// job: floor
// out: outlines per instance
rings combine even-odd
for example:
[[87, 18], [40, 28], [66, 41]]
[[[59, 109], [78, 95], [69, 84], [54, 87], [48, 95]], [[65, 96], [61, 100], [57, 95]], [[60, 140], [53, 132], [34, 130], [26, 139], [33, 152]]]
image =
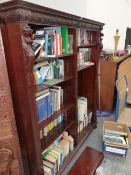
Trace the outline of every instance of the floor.
[[[104, 153], [104, 159], [102, 163], [98, 169], [96, 175], [131, 175], [131, 146], [128, 150], [128, 154], [127, 154], [126, 158], [114, 155], [108, 153]], [[68, 172], [79, 156], [86, 146], [89, 146], [97, 150], [102, 151], [102, 145], [103, 121], [106, 120], [114, 120], [114, 116], [112, 115], [109, 117], [98, 117], [98, 126], [91, 134], [85, 142], [82, 147], [77, 153], [77, 154], [62, 174], [63, 175], [68, 175]]]

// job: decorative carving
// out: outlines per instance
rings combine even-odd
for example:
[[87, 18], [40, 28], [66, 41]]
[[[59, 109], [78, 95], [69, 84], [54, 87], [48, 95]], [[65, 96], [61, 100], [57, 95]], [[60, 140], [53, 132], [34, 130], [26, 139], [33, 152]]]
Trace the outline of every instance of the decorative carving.
[[11, 165], [13, 161], [13, 154], [11, 150], [5, 149], [0, 149], [0, 174], [5, 175], [12, 175], [11, 170]]
[[30, 20], [31, 18], [31, 11], [19, 8], [20, 9], [12, 9], [14, 10], [3, 12], [5, 13], [0, 12], [0, 20], [4, 22], [13, 21], [20, 21], [21, 20], [22, 21], [27, 19]]
[[[103, 23], [101, 23], [84, 18], [83, 18], [73, 15], [55, 10], [40, 6], [35, 5], [27, 2], [19, 2], [18, 0], [17, 4], [14, 0], [14, 2], [8, 4], [4, 6], [2, 6], [2, 10], [0, 10], [0, 20], [4, 22], [13, 21], [11, 22], [18, 21], [25, 21], [32, 22], [37, 24], [58, 25], [66, 25], [69, 27], [85, 28], [93, 31], [97, 31], [101, 30]], [[15, 9], [14, 7], [15, 5]]]
[[33, 76], [32, 72], [34, 63], [35, 56], [33, 51], [31, 47], [31, 41], [32, 43], [31, 39], [32, 31], [30, 27], [29, 27], [27, 23], [23, 23], [21, 24], [22, 32], [22, 43], [24, 51], [24, 63], [26, 75], [27, 82], [29, 87], [33, 85]]

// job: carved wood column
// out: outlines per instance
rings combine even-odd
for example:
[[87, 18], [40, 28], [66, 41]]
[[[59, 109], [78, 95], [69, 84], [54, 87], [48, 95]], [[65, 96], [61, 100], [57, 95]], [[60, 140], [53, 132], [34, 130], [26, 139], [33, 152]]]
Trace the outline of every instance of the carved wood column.
[[3, 43], [1, 33], [1, 28], [0, 30], [0, 174], [3, 174], [8, 175], [10, 172], [10, 175], [23, 175], [23, 166], [22, 161], [20, 148], [17, 131], [15, 119], [14, 112], [13, 108], [11, 95], [10, 88], [7, 71], [6, 63], [5, 59]]
[[8, 71], [9, 73], [9, 80], [10, 82], [12, 95], [17, 126], [18, 128], [18, 133], [20, 140], [20, 145], [22, 150], [22, 154], [25, 173], [27, 175], [39, 175], [43, 174], [41, 155], [41, 151], [39, 135], [39, 131], [37, 123], [35, 97], [35, 96], [32, 73], [33, 67], [34, 58], [34, 54], [31, 48], [31, 41], [30, 36], [32, 31], [26, 22], [12, 22], [6, 24], [2, 26], [3, 41], [4, 45]]

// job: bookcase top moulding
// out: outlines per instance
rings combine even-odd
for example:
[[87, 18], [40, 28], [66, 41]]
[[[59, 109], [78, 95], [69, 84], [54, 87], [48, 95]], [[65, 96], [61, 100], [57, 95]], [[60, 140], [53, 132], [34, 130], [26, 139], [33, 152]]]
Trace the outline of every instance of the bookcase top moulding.
[[59, 11], [42, 6], [27, 2], [19, 0], [13, 0], [15, 1], [11, 1], [3, 3], [0, 4], [0, 23], [4, 23], [20, 21], [22, 22], [26, 21], [27, 22], [28, 21], [29, 23], [38, 24], [42, 25], [43, 23], [49, 25], [66, 25], [69, 27], [85, 28], [93, 31], [97, 31], [102, 30], [104, 23], [99, 22], [85, 18], [60, 11]]

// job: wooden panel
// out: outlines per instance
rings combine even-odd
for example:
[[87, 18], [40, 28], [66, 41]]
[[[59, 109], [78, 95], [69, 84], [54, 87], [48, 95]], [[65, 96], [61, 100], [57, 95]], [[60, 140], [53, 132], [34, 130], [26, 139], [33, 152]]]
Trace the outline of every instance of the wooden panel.
[[98, 103], [99, 109], [100, 110], [105, 111], [112, 112], [113, 106], [114, 95], [115, 85], [116, 72], [117, 66], [116, 62], [112, 61], [101, 60], [100, 63], [100, 107]]
[[9, 80], [10, 82], [13, 101], [16, 120], [18, 131], [22, 152], [24, 168], [27, 175], [29, 174], [34, 175], [43, 174], [41, 166], [42, 162], [41, 157], [41, 152], [39, 135], [39, 131], [37, 123], [36, 111], [35, 96], [35, 90], [33, 84], [32, 70], [34, 57], [33, 52], [29, 46], [31, 30], [26, 23], [9, 23], [9, 24], [2, 26], [2, 32], [3, 40], [5, 51], [7, 66], [9, 74]]
[[4, 174], [8, 175], [10, 170], [12, 175], [23, 175], [23, 167], [21, 154], [19, 142], [18, 137], [15, 120], [14, 112], [13, 108], [11, 95], [8, 77], [6, 64], [5, 59], [4, 51], [1, 33], [1, 28], [0, 31], [0, 174]]
[[94, 174], [96, 170], [96, 169], [99, 165], [103, 159], [104, 157], [103, 153], [93, 149], [89, 147], [86, 147], [86, 148], [80, 156], [74, 165], [71, 169], [69, 173], [67, 174], [70, 175], [94, 175]]

